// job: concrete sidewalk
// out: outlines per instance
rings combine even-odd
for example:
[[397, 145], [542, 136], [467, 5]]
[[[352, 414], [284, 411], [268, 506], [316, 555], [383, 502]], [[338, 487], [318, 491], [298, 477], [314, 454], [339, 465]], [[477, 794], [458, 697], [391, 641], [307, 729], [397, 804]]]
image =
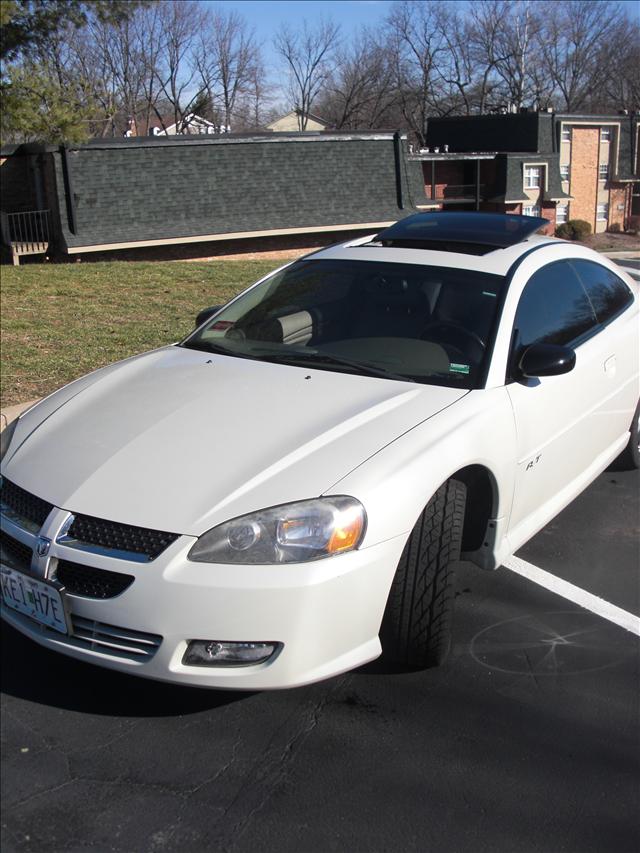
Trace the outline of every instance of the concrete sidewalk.
[[619, 259], [640, 259], [640, 249], [637, 250], [621, 251], [604, 252], [600, 253], [609, 258], [614, 260]]

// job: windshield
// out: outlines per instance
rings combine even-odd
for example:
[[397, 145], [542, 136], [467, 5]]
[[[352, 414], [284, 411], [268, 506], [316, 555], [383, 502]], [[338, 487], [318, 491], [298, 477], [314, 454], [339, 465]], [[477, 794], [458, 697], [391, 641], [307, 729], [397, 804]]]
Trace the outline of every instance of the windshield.
[[431, 266], [351, 260], [305, 260], [297, 262], [251, 288], [183, 342], [181, 346], [243, 357], [460, 388], [478, 388], [482, 384], [504, 278], [474, 271]]

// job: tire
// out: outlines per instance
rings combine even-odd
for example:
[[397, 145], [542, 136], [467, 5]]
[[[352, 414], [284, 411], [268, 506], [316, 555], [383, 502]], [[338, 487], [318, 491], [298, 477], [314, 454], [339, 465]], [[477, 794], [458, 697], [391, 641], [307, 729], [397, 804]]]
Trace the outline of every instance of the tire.
[[620, 455], [616, 461], [621, 469], [628, 470], [640, 469], [640, 450], [639, 443], [640, 439], [639, 435], [640, 421], [640, 402], [639, 402], [634, 414], [632, 423], [630, 429], [630, 437], [628, 445]]
[[449, 480], [439, 488], [424, 510], [411, 533], [403, 551], [391, 588], [382, 622], [380, 635], [384, 658], [405, 668], [418, 669], [437, 666], [444, 662], [450, 650], [453, 609], [453, 570], [460, 557], [466, 498], [466, 486], [459, 481]]

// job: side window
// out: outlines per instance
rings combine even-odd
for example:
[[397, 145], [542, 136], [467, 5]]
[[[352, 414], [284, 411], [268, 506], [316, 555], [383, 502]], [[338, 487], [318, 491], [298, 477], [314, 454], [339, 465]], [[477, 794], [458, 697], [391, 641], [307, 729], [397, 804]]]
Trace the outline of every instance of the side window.
[[633, 297], [627, 285], [612, 272], [598, 263], [584, 260], [573, 260], [571, 263], [578, 275], [588, 295], [600, 324], [605, 324], [613, 319], [632, 303]]
[[598, 325], [596, 317], [584, 290], [576, 274], [567, 261], [559, 261], [542, 268], [532, 276], [525, 287], [517, 309], [515, 321], [516, 338], [515, 343], [519, 350], [535, 343], [548, 343], [566, 345], [577, 339]]

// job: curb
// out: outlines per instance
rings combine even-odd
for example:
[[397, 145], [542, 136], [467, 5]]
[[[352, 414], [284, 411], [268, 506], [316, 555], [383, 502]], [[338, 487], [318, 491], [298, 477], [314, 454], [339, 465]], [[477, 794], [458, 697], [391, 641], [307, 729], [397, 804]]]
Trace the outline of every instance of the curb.
[[4, 430], [8, 425], [27, 409], [39, 401], [36, 399], [27, 402], [6, 407], [0, 410], [0, 431]]
[[623, 251], [603, 252], [602, 254], [609, 258], [614, 259], [640, 259], [640, 250], [633, 250], [629, 251]]

